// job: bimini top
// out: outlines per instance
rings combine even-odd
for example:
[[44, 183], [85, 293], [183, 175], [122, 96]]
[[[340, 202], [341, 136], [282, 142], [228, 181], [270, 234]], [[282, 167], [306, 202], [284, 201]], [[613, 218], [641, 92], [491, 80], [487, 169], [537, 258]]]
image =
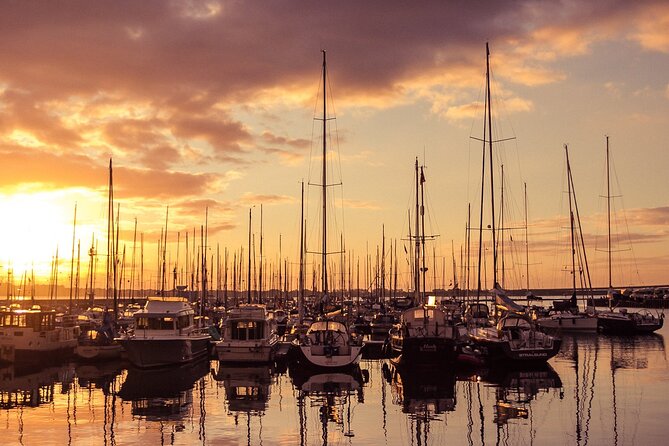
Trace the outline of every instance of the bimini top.
[[321, 331], [331, 331], [343, 333], [347, 333], [346, 327], [342, 323], [334, 321], [319, 321], [312, 323], [308, 330], [307, 334], [312, 332]]

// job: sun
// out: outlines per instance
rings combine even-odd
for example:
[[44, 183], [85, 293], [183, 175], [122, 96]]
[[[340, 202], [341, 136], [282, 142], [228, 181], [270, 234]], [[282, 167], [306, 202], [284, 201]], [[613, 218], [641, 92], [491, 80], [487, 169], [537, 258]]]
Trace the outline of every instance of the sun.
[[[4, 283], [10, 270], [17, 281], [25, 272], [31, 276], [33, 272], [37, 281], [48, 280], [51, 273], [51, 266], [58, 250], [59, 264], [65, 261], [69, 264], [71, 257], [75, 200], [72, 192], [58, 191], [21, 192], [10, 194], [0, 194], [0, 281]], [[91, 231], [84, 225], [77, 228], [77, 239], [86, 240], [83, 233]], [[84, 253], [88, 250], [85, 244], [82, 248]]]

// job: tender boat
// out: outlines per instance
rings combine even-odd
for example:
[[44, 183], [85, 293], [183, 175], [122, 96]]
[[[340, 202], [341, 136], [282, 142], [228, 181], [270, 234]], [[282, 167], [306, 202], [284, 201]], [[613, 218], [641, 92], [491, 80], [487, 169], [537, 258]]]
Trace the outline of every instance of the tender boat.
[[75, 352], [78, 358], [87, 361], [102, 361], [121, 358], [122, 346], [114, 340], [116, 333], [115, 326], [111, 315], [108, 311], [104, 311], [97, 325], [91, 326], [80, 334]]
[[219, 361], [227, 363], [267, 363], [273, 361], [279, 341], [276, 321], [267, 311], [264, 305], [254, 304], [242, 304], [235, 308], [230, 309], [224, 322], [223, 339], [216, 343], [215, 348]]
[[49, 359], [64, 358], [72, 355], [77, 344], [77, 339], [80, 333], [80, 329], [76, 322], [76, 318], [64, 317], [58, 319], [55, 310], [45, 310], [35, 304], [31, 309], [22, 309], [15, 307], [4, 308], [0, 310], [0, 360], [13, 363], [23, 363], [42, 362]]
[[148, 298], [144, 308], [134, 313], [135, 327], [115, 339], [125, 350], [129, 361], [136, 366], [144, 368], [186, 363], [208, 355], [210, 336], [208, 332], [195, 325], [194, 318], [194, 310], [185, 298], [177, 297], [167, 297], [159, 296]]

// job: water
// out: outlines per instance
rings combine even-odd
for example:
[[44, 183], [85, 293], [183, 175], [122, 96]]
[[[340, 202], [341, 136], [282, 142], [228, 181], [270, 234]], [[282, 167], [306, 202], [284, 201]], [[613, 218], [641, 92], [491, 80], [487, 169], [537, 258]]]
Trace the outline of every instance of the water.
[[630, 337], [595, 335], [563, 336], [562, 352], [545, 367], [521, 370], [424, 370], [409, 373], [393, 369], [385, 360], [363, 360], [360, 370], [352, 374], [312, 375], [281, 366], [245, 368], [220, 367], [217, 361], [204, 361], [184, 368], [143, 371], [115, 363], [93, 365], [70, 363], [30, 370], [0, 369], [0, 445], [57, 445], [196, 444], [217, 445], [341, 445], [533, 445], [559, 444], [600, 445], [665, 444], [669, 429], [669, 369], [663, 335], [669, 334], [666, 325], [657, 335]]

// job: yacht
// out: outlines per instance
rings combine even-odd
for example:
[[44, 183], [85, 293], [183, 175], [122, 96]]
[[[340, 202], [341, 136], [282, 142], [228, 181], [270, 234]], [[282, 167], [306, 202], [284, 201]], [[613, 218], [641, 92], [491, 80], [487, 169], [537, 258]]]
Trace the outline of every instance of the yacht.
[[515, 363], [544, 362], [553, 357], [560, 351], [561, 339], [537, 330], [525, 314], [511, 312], [500, 318], [495, 327], [478, 327], [470, 330], [468, 336], [470, 343], [464, 353], [478, 356], [482, 362], [493, 363], [508, 362]]
[[229, 310], [224, 323], [222, 340], [216, 343], [215, 348], [219, 361], [227, 363], [267, 363], [273, 361], [279, 340], [276, 321], [267, 311], [264, 305], [256, 304], [243, 304]]
[[433, 304], [428, 303], [406, 310], [400, 315], [400, 322], [393, 327], [390, 331], [389, 341], [386, 347], [386, 353], [395, 363], [418, 364], [424, 364], [446, 362], [454, 362], [457, 358], [460, 339], [464, 326], [456, 325], [451, 317], [444, 310]]
[[23, 363], [42, 362], [46, 359], [64, 358], [71, 355], [77, 345], [77, 339], [80, 333], [80, 329], [76, 322], [76, 318], [64, 317], [58, 319], [55, 310], [45, 310], [38, 305], [34, 305], [29, 309], [23, 309], [13, 306], [0, 309], [0, 361], [15, 363]]
[[[424, 232], [424, 211], [424, 201], [418, 197], [423, 197], [425, 179], [423, 168], [419, 170], [418, 159], [415, 159], [415, 220], [414, 227], [415, 233], [410, 234], [410, 239], [414, 244], [414, 262], [413, 269], [414, 293], [413, 300], [415, 307], [404, 310], [401, 314], [399, 323], [393, 326], [389, 333], [389, 338], [384, 347], [385, 352], [394, 363], [423, 364], [446, 362], [454, 362], [457, 358], [457, 352], [460, 341], [461, 329], [464, 335], [464, 327], [455, 320], [453, 311], [446, 311], [443, 307], [436, 304], [436, 296], [425, 297], [425, 274], [426, 268], [424, 244], [426, 236]], [[423, 234], [419, 231], [423, 227]]]
[[116, 339], [125, 350], [129, 361], [136, 366], [144, 368], [186, 363], [208, 355], [210, 336], [208, 332], [196, 326], [193, 309], [185, 298], [158, 296], [148, 298], [144, 308], [134, 313], [134, 328], [130, 329]]

